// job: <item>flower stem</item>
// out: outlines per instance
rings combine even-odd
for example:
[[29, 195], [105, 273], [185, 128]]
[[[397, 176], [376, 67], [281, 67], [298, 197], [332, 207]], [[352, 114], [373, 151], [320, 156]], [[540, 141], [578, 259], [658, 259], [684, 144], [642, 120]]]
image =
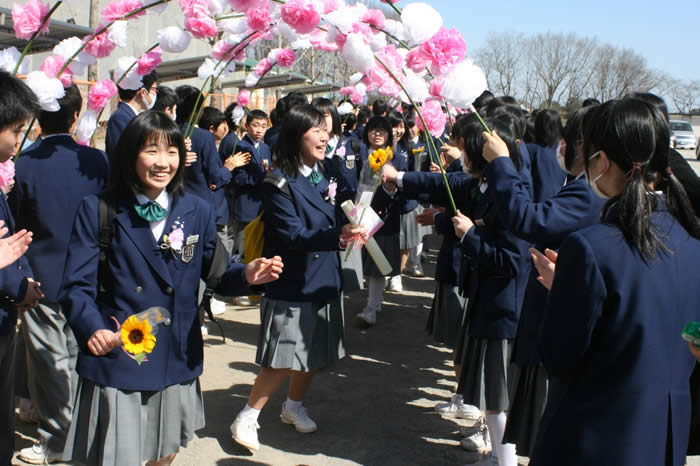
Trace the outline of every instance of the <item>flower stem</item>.
[[388, 3], [391, 8], [399, 15], [399, 17], [401, 16], [402, 12], [393, 2], [389, 0], [389, 1], [385, 2]]
[[491, 130], [489, 128], [486, 123], [481, 116], [478, 111], [472, 103], [470, 107], [472, 111], [477, 117], [479, 121], [482, 125], [487, 133], [492, 134]]
[[[408, 98], [415, 111], [429, 136], [428, 140], [431, 146], [428, 150], [431, 161], [439, 167], [448, 196], [450, 204], [454, 212], [458, 212], [456, 206], [446, 175], [444, 168], [441, 163], [439, 163], [434, 159], [438, 152], [433, 136], [429, 132], [427, 123], [422, 115], [418, 106], [401, 82], [385, 63], [375, 54], [375, 58], [401, 88]], [[430, 152], [431, 147], [434, 151], [434, 154]]]
[[12, 74], [16, 75], [24, 58], [29, 51], [32, 44], [35, 39], [39, 34], [41, 30], [61, 3], [62, 3], [62, 0], [58, 0], [52, 7], [42, 21], [42, 22], [38, 29], [34, 33], [25, 46], [15, 67]]

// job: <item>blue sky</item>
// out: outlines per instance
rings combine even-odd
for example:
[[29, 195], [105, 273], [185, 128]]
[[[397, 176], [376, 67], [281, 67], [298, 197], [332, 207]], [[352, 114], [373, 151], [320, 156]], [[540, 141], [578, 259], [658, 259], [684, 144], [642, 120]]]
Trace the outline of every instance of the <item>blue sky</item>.
[[607, 42], [618, 47], [630, 48], [646, 58], [650, 68], [663, 70], [675, 78], [690, 80], [700, 79], [700, 0], [678, 0], [663, 2], [647, 0], [565, 0], [557, 2], [546, 0], [517, 1], [511, 0], [492, 1], [458, 0], [430, 0], [428, 2], [441, 13], [447, 27], [455, 27], [462, 33], [467, 43], [469, 54], [483, 45], [489, 32], [516, 31], [531, 35], [546, 31], [567, 33], [572, 32], [584, 37], [597, 37], [600, 42]]

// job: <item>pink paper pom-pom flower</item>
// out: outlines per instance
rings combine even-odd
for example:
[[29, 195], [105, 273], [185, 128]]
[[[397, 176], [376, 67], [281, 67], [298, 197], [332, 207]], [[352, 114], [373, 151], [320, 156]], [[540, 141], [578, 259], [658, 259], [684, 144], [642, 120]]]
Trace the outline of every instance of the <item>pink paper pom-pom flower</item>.
[[[44, 19], [50, 10], [49, 4], [45, 4], [38, 0], [28, 0], [24, 6], [16, 4], [13, 5], [12, 12], [12, 19], [16, 37], [20, 39], [30, 40], [32, 36], [40, 27]], [[47, 33], [48, 29], [49, 21], [47, 21], [41, 29], [40, 33]]]
[[322, 11], [323, 14], [328, 14], [339, 9], [344, 6], [345, 6], [342, 0], [323, 0], [323, 4]]
[[206, 39], [217, 36], [218, 30], [215, 20], [208, 16], [193, 16], [185, 19], [185, 28], [196, 37], [202, 39]]
[[162, 60], [162, 51], [159, 46], [141, 56], [137, 61], [137, 67], [136, 72], [140, 75], [146, 75], [150, 73], [157, 68], [157, 66], [161, 64]]
[[49, 77], [56, 77], [60, 80], [64, 87], [69, 87], [72, 83], [72, 74], [69, 68], [66, 68], [59, 77], [58, 73], [65, 64], [65, 60], [63, 57], [56, 55], [51, 55], [46, 58], [42, 64], [40, 69]]
[[245, 12], [252, 8], [258, 8], [262, 6], [267, 3], [267, 0], [227, 0], [233, 10], [237, 12]]
[[184, 15], [186, 18], [193, 17], [208, 16], [210, 12], [209, 7], [207, 0], [179, 0], [179, 5], [182, 10]]
[[329, 52], [334, 52], [339, 50], [339, 46], [337, 42], [327, 42], [328, 32], [319, 29], [315, 29], [310, 35], [309, 39], [313, 47], [318, 50]]
[[13, 183], [14, 178], [15, 174], [15, 166], [13, 161], [10, 159], [5, 162], [0, 163], [0, 189]]
[[362, 17], [362, 21], [370, 25], [372, 25], [378, 28], [383, 29], [385, 25], [385, 17], [382, 11], [377, 9], [368, 9]]
[[259, 77], [261, 77], [266, 73], [272, 68], [273, 64], [268, 58], [264, 58], [258, 62], [254, 70], [255, 74]]
[[[140, 0], [116, 0], [105, 7], [102, 11], [102, 17], [104, 21], [111, 22], [117, 20], [130, 13], [144, 6]], [[147, 14], [145, 10], [144, 10], [130, 17], [133, 18]]]
[[448, 29], [442, 26], [436, 35], [432, 37], [421, 45], [420, 49], [423, 54], [431, 60], [433, 73], [438, 74], [443, 74], [447, 72], [457, 63], [463, 60], [465, 56], [467, 47], [462, 35], [455, 29]]
[[298, 34], [307, 34], [312, 32], [320, 22], [321, 18], [319, 13], [311, 2], [304, 0], [290, 0], [281, 8], [282, 17], [283, 21], [293, 28]]
[[345, 86], [340, 89], [339, 92], [342, 95], [348, 96], [352, 94], [355, 89], [353, 86]]
[[237, 98], [237, 104], [242, 107], [247, 107], [250, 102], [251, 98], [251, 96], [250, 91], [246, 89], [243, 89], [239, 91]]
[[424, 54], [420, 48], [414, 48], [407, 54], [406, 59], [406, 67], [417, 73], [423, 71], [431, 62], [430, 57]]
[[[116, 44], [109, 40], [108, 35], [108, 28], [106, 30], [88, 42], [85, 48], [85, 52], [97, 58], [101, 58], [109, 56], [116, 47]], [[98, 30], [102, 29], [103, 25], [98, 26]]]
[[263, 31], [268, 28], [271, 22], [271, 19], [269, 7], [266, 5], [259, 8], [253, 8], [248, 10], [246, 14], [247, 21], [249, 26], [251, 30], [259, 31]]
[[430, 95], [437, 98], [441, 98], [444, 81], [442, 77], [437, 77], [430, 82], [429, 91]]
[[116, 85], [109, 79], [104, 79], [94, 84], [88, 93], [88, 108], [98, 113], [118, 91]]
[[292, 66], [297, 58], [297, 53], [290, 49], [280, 49], [276, 54], [276, 58], [277, 64], [281, 67], [287, 67]]
[[[434, 100], [425, 103], [420, 107], [420, 112], [425, 120], [428, 127], [427, 129], [433, 137], [439, 138], [444, 132], [447, 120], [445, 115], [439, 102]], [[417, 123], [420, 129], [426, 131], [420, 118], [417, 118]]]

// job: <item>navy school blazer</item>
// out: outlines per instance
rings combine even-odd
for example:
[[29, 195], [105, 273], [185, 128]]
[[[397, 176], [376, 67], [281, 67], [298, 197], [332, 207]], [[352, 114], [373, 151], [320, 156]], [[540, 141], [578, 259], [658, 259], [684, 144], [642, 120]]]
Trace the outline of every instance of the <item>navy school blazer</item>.
[[[155, 242], [149, 223], [138, 216], [133, 207], [134, 199], [119, 201], [116, 206], [112, 244], [107, 255], [108, 272], [103, 280], [106, 291], [98, 295], [97, 290], [99, 244], [98, 197], [93, 195], [84, 199], [78, 210], [70, 240], [59, 300], [74, 332], [80, 348], [77, 365], [80, 376], [100, 384], [126, 390], [160, 391], [168, 386], [194, 379], [202, 374], [203, 346], [197, 306], [200, 279], [206, 279], [217, 243], [215, 215], [211, 204], [189, 193], [173, 198], [164, 233], [170, 233], [176, 221], [182, 226], [185, 241], [194, 245], [192, 260], [188, 262], [179, 254], [161, 248], [162, 241]], [[104, 356], [96, 357], [85, 346], [93, 333], [100, 329], [117, 330], [112, 317], [122, 324], [129, 316], [153, 306], [162, 306], [170, 312], [172, 321], [169, 326], [159, 326], [156, 345], [147, 362], [139, 366], [119, 348]], [[226, 295], [246, 294], [245, 265], [230, 263], [216, 292]]]
[[266, 174], [263, 159], [271, 164], [271, 154], [269, 146], [260, 140], [257, 150], [251, 138], [247, 134], [239, 141], [236, 151], [251, 153], [251, 158], [249, 163], [233, 170], [232, 182], [235, 187], [233, 207], [231, 214], [236, 221], [247, 223], [253, 220], [260, 214], [262, 207], [261, 186]]
[[24, 228], [34, 233], [34, 239], [26, 255], [46, 297], [46, 301], [57, 302], [65, 261], [66, 253], [75, 215], [84, 196], [101, 192], [108, 180], [108, 166], [105, 154], [99, 150], [80, 145], [67, 135], [57, 135], [45, 138], [37, 145], [23, 152], [16, 165], [15, 185], [8, 198], [18, 228]]
[[[449, 173], [448, 181], [458, 208], [475, 221], [475, 226], [461, 240], [460, 245], [464, 254], [460, 272], [464, 285], [464, 296], [470, 298], [470, 335], [481, 338], [511, 338], [515, 337], [523, 297], [529, 271], [528, 244], [506, 231], [495, 208], [486, 200], [486, 195], [480, 192], [477, 179]], [[425, 173], [413, 172], [404, 174], [403, 185], [405, 190], [415, 192], [423, 191], [432, 193], [436, 197], [430, 200], [442, 205], [449, 205], [442, 178], [439, 173]]]
[[[17, 311], [14, 303], [22, 301], [25, 296], [27, 288], [27, 283], [26, 278], [33, 278], [33, 272], [25, 254], [18, 261], [0, 270], [0, 336], [5, 336], [14, 331], [17, 320]], [[15, 222], [4, 194], [0, 194], [0, 219], [4, 221], [8, 231], [7, 235], [13, 235], [16, 231]]]
[[129, 122], [137, 116], [132, 107], [125, 102], [121, 101], [118, 104], [117, 110], [110, 116], [107, 125], [105, 140], [105, 150], [108, 155], [112, 156], [122, 134]]
[[[209, 202], [216, 210], [216, 222], [219, 226], [225, 223], [226, 213], [226, 207], [221, 198], [213, 192], [220, 189], [231, 181], [231, 172], [224, 167], [219, 158], [214, 135], [210, 131], [195, 127], [191, 137], [192, 146], [191, 151], [197, 153], [197, 161], [185, 169], [184, 176], [185, 190]], [[186, 134], [190, 123], [184, 122], [179, 125], [182, 135]]]
[[557, 161], [557, 146], [546, 147], [535, 144], [528, 144], [527, 147], [530, 154], [532, 180], [533, 184], [533, 199], [536, 203], [543, 202], [557, 194], [561, 189], [566, 179], [566, 172], [562, 170]]
[[[488, 197], [494, 203], [502, 221], [506, 228], [518, 237], [530, 243], [534, 243], [534, 247], [542, 252], [547, 248], [557, 250], [568, 235], [580, 229], [599, 222], [601, 211], [605, 201], [592, 192], [584, 178], [580, 177], [566, 184], [555, 196], [544, 202], [534, 203], [528, 191], [522, 182], [511, 161], [507, 158], [501, 157], [488, 164], [485, 172], [489, 182]], [[548, 291], [537, 281], [538, 271], [532, 266], [525, 294], [512, 360], [520, 365], [536, 365], [540, 363], [539, 353], [537, 349], [537, 337], [542, 319]]]
[[693, 272], [700, 261], [700, 242], [690, 236], [665, 209], [663, 198], [659, 197], [659, 203], [652, 219], [670, 252], [661, 252], [654, 260], [645, 260], [635, 248], [627, 242], [612, 217], [574, 233], [565, 240], [559, 252], [554, 280], [545, 311], [540, 346], [544, 366], [552, 379], [548, 400], [540, 425], [531, 461], [532, 466], [553, 465], [601, 465], [605, 466], [660, 465], [683, 466], [688, 444], [691, 410], [688, 380], [696, 364], [679, 332], [689, 320], [697, 320], [700, 307], [700, 288]]
[[[218, 150], [222, 166], [228, 157], [238, 152], [238, 144], [240, 140], [235, 132], [230, 132], [221, 140]], [[225, 185], [223, 189], [227, 207], [227, 218], [233, 218], [232, 213], [234, 208], [235, 192], [235, 184], [230, 182]]]

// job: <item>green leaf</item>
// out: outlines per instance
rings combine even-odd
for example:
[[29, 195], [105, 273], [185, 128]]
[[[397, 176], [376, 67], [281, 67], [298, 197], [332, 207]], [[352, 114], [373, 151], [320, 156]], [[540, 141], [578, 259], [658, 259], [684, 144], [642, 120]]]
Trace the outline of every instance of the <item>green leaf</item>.
[[147, 355], [145, 352], [141, 352], [141, 353], [136, 354], [135, 353], [134, 358], [138, 364], [139, 365], [141, 365], [144, 361], [145, 360]]

